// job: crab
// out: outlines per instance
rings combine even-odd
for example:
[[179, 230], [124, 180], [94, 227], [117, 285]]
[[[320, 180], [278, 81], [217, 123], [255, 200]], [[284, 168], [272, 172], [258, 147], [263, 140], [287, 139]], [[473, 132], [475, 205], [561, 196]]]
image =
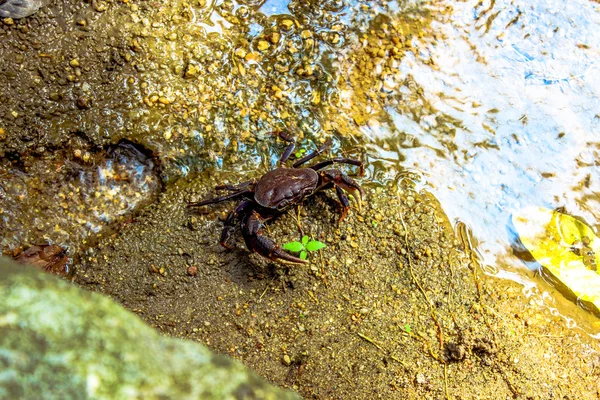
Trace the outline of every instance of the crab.
[[286, 166], [286, 162], [294, 150], [295, 140], [286, 131], [281, 132], [271, 132], [289, 144], [279, 159], [279, 167], [268, 172], [260, 178], [235, 185], [219, 185], [214, 190], [226, 190], [232, 193], [188, 204], [188, 207], [199, 207], [235, 199], [241, 199], [235, 209], [227, 215], [219, 242], [223, 247], [231, 249], [228, 241], [238, 223], [248, 250], [276, 262], [304, 264], [308, 262], [292, 255], [285, 251], [272, 239], [262, 234], [266, 221], [272, 220], [285, 212], [294, 205], [299, 204], [305, 199], [316, 192], [327, 189], [335, 189], [341, 208], [340, 223], [348, 213], [350, 205], [346, 192], [356, 199], [359, 210], [364, 193], [360, 186], [350, 177], [335, 169], [322, 169], [333, 164], [348, 164], [360, 167], [360, 176], [364, 175], [363, 163], [358, 160], [337, 157], [328, 159], [307, 167], [302, 166], [331, 147], [330, 139], [316, 150], [294, 162], [291, 168]]

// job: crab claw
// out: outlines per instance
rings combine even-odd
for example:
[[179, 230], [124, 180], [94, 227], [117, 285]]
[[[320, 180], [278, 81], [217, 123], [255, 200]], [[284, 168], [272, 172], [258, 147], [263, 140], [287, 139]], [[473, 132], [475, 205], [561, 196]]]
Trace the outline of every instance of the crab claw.
[[358, 210], [361, 211], [362, 206], [361, 208], [362, 203], [363, 195], [362, 189], [358, 187], [351, 187], [338, 184], [341, 187], [352, 196], [355, 200], [356, 201]]
[[262, 229], [264, 221], [256, 211], [251, 212], [242, 223], [242, 234], [248, 248], [251, 252], [255, 252], [271, 260], [284, 263], [307, 264], [308, 260], [303, 260], [288, 253], [283, 250], [271, 239], [262, 235]]
[[362, 189], [351, 177], [344, 174], [338, 170], [333, 169], [329, 170], [323, 171], [323, 177], [327, 180], [331, 181], [337, 186], [341, 188], [346, 192], [350, 194], [355, 200], [360, 212], [364, 193]]

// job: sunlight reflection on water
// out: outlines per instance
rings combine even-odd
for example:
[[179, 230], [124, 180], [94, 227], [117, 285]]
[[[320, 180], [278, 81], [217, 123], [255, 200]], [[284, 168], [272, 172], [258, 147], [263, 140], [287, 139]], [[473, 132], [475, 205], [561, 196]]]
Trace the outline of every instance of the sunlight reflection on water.
[[[600, 59], [600, 16], [597, 5], [584, 1], [564, 3], [545, 1], [536, 3], [498, 1], [492, 6], [475, 6], [476, 2], [456, 3], [450, 21], [433, 23], [433, 30], [444, 37], [443, 41], [427, 48], [438, 68], [433, 69], [412, 58], [404, 58], [403, 63], [419, 85], [423, 87], [427, 98], [439, 112], [461, 121], [453, 140], [458, 149], [449, 152], [444, 146], [446, 138], [440, 133], [435, 133], [435, 121], [416, 121], [389, 110], [396, 130], [416, 136], [423, 146], [402, 150], [403, 166], [421, 171], [451, 219], [459, 219], [468, 223], [480, 241], [480, 250], [486, 263], [495, 264], [498, 256], [506, 253], [509, 244], [506, 227], [512, 212], [532, 204], [550, 208], [563, 207], [570, 213], [581, 216], [597, 227], [600, 220], [598, 170], [600, 85], [597, 78]], [[376, 130], [364, 128], [365, 136], [395, 135], [386, 127]]]

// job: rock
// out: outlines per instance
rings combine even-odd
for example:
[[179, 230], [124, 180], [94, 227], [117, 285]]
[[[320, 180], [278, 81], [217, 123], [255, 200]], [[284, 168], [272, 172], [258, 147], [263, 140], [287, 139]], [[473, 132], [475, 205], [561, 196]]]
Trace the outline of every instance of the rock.
[[189, 266], [187, 269], [187, 273], [189, 276], [193, 276], [197, 275], [198, 269], [196, 266]]
[[17, 19], [26, 17], [38, 11], [42, 7], [48, 4], [50, 0], [0, 0], [0, 18], [12, 18]]
[[214, 354], [201, 344], [161, 336], [137, 317], [108, 298], [95, 293], [84, 291], [73, 285], [48, 274], [41, 273], [30, 267], [16, 264], [6, 258], [0, 258], [0, 364], [2, 371], [0, 382], [0, 398], [38, 398], [42, 392], [45, 398], [78, 398], [101, 399], [134, 398], [218, 399], [231, 398], [272, 399], [298, 399], [297, 395], [272, 386], [248, 370], [238, 362], [225, 356]]
[[79, 96], [76, 101], [76, 104], [78, 108], [83, 110], [92, 108], [91, 107], [91, 101], [88, 97], [84, 96]]
[[270, 45], [266, 40], [260, 40], [257, 46], [258, 50], [263, 51], [263, 52], [269, 49]]

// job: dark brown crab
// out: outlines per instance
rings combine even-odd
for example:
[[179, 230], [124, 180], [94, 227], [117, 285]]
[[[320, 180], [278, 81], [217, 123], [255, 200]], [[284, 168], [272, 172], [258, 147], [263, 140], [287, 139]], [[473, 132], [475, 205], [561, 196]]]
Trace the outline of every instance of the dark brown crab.
[[228, 185], [217, 186], [215, 190], [228, 190], [234, 193], [188, 204], [188, 207], [197, 207], [233, 199], [244, 198], [225, 220], [220, 242], [223, 247], [230, 248], [227, 242], [236, 224], [240, 224], [243, 237], [249, 250], [275, 261], [297, 263], [307, 262], [284, 251], [271, 239], [261, 234], [265, 222], [280, 215], [290, 206], [302, 202], [305, 198], [318, 191], [331, 188], [335, 188], [342, 210], [340, 221], [346, 216], [349, 208], [349, 201], [344, 192], [351, 193], [360, 207], [363, 191], [354, 180], [336, 169], [321, 170], [325, 167], [337, 163], [350, 164], [360, 167], [360, 175], [364, 173], [362, 161], [343, 158], [334, 158], [323, 161], [309, 167], [298, 168], [331, 147], [331, 141], [328, 141], [315, 151], [295, 161], [291, 169], [284, 166], [295, 146], [295, 140], [285, 132], [273, 132], [289, 143], [279, 161], [280, 167], [268, 172], [258, 180], [252, 180], [234, 186]]

